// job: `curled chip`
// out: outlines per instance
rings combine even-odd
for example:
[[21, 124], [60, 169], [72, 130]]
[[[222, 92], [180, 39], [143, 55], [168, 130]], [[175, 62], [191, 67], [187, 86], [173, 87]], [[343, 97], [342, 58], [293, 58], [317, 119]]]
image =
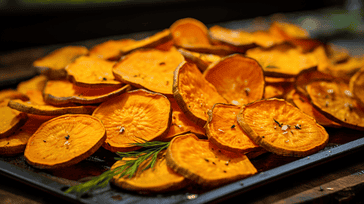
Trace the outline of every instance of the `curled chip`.
[[12, 89], [3, 89], [5, 90], [0, 90], [0, 103], [8, 99], [20, 99], [24, 101], [30, 100], [29, 99], [29, 97], [25, 94], [16, 90]]
[[122, 55], [122, 54], [121, 50], [125, 47], [135, 43], [135, 40], [131, 39], [122, 39], [118, 40], [109, 40], [105, 42], [99, 44], [90, 49], [89, 54], [90, 57], [100, 58], [106, 60], [115, 61], [119, 60]]
[[95, 104], [103, 102], [113, 97], [121, 94], [131, 89], [131, 85], [126, 85], [120, 84], [119, 86], [111, 87], [90, 88], [77, 86], [70, 82], [65, 80], [49, 80], [46, 84], [45, 89], [44, 87], [43, 93], [44, 101], [48, 104], [59, 106], [69, 105], [76, 104]]
[[212, 63], [221, 59], [222, 58], [218, 55], [202, 53], [190, 51], [187, 50], [182, 48], [179, 48], [178, 50], [184, 57], [186, 61], [193, 63], [195, 63], [198, 68], [199, 68], [201, 72], [205, 71], [208, 66]]
[[[114, 176], [111, 182], [115, 185], [123, 189], [127, 190], [140, 192], [144, 193], [148, 192], [157, 193], [173, 191], [180, 189], [184, 187], [189, 183], [187, 179], [179, 174], [176, 173], [171, 169], [167, 166], [165, 157], [166, 151], [164, 150], [159, 153], [156, 161], [153, 168], [149, 168], [143, 171], [142, 170], [147, 166], [151, 159], [151, 158], [142, 162], [138, 167], [136, 174], [130, 178], [128, 176], [122, 177], [118, 175]], [[114, 169], [125, 164], [125, 161], [132, 160], [136, 158], [124, 158], [116, 162], [110, 169]]]
[[133, 52], [129, 54], [124, 57], [114, 66], [113, 71], [115, 78], [122, 82], [131, 84], [136, 87], [143, 88], [156, 92], [172, 96], [173, 77], [173, 73], [180, 63], [184, 61], [184, 56], [173, 47], [167, 51], [163, 51], [155, 49], [140, 49]]
[[209, 187], [214, 187], [254, 175], [257, 171], [248, 158], [243, 154], [226, 151], [219, 148], [207, 140], [198, 139], [194, 134], [186, 134], [174, 138], [167, 149], [166, 161], [168, 166], [176, 172], [189, 179], [201, 185]]
[[363, 108], [359, 105], [357, 100], [353, 96], [347, 84], [338, 80], [320, 80], [318, 81], [314, 81], [307, 85], [307, 91], [311, 100], [312, 104], [324, 115], [331, 120], [336, 122], [345, 127], [351, 128], [353, 129], [364, 130], [364, 112]]
[[102, 59], [89, 57], [90, 56], [83, 56], [78, 58], [64, 69], [67, 71], [67, 78], [73, 83], [78, 86], [89, 87], [96, 87], [119, 86], [122, 82], [115, 80], [112, 71], [113, 67], [115, 64], [115, 62], [107, 61]]
[[262, 98], [264, 94], [264, 89], [265, 85], [263, 69], [261, 67], [258, 62], [253, 59], [245, 57], [239, 54], [234, 54], [223, 58], [220, 60], [213, 63], [207, 68], [203, 74], [206, 80], [216, 87], [216, 89], [220, 95], [224, 97], [229, 103], [236, 105], [242, 105]]
[[29, 140], [24, 153], [27, 162], [34, 167], [42, 169], [53, 169], [67, 167], [76, 164], [90, 156], [99, 149], [106, 138], [106, 132], [102, 122], [98, 119], [89, 115], [76, 114], [72, 115], [67, 114], [52, 119], [42, 124]]
[[265, 99], [248, 104], [242, 107], [237, 117], [238, 123], [247, 134], [254, 142], [268, 151], [280, 155], [302, 157], [312, 154], [324, 148], [328, 142], [329, 136], [325, 129], [320, 125], [311, 117], [307, 115], [291, 104], [282, 99]]
[[364, 106], [364, 68], [362, 68], [352, 76], [350, 80], [349, 86], [350, 90], [353, 95], [360, 103], [363, 108]]
[[45, 75], [37, 75], [28, 80], [20, 82], [17, 86], [16, 90], [21, 93], [25, 94], [30, 90], [35, 90], [42, 91], [48, 79]]
[[141, 147], [130, 145], [132, 143], [155, 140], [162, 138], [168, 133], [171, 121], [172, 110], [169, 100], [164, 95], [147, 91], [142, 89], [139, 89], [122, 94], [104, 102], [94, 111], [93, 115], [101, 120], [105, 126], [107, 133], [107, 138], [103, 145], [104, 148], [113, 152], [121, 151], [122, 152], [139, 149]]
[[173, 88], [173, 95], [177, 103], [188, 119], [192, 121], [196, 124], [202, 127], [204, 126], [206, 122], [208, 117], [207, 113], [212, 107], [216, 103], [226, 103], [226, 100], [219, 94], [214, 86], [204, 78], [202, 74], [199, 70], [195, 64], [185, 62], [180, 64], [174, 73]]
[[[2, 102], [0, 102], [0, 114], [1, 118], [0, 129], [0, 138], [2, 138], [7, 137], [11, 135], [26, 122], [28, 118], [26, 113], [21, 112], [8, 107], [8, 101], [10, 100], [6, 100]], [[20, 101], [22, 100], [18, 99], [16, 99]]]
[[66, 77], [67, 75], [67, 71], [66, 73], [65, 67], [72, 62], [77, 58], [88, 54], [88, 49], [82, 46], [67, 46], [58, 49], [54, 51], [42, 58], [35, 61], [34, 60], [33, 66], [37, 68], [40, 72], [48, 77], [48, 78], [53, 79], [61, 79]]
[[248, 49], [254, 47], [255, 47], [255, 43], [253, 35], [249, 32], [241, 30], [235, 30], [226, 28], [216, 25], [215, 25], [210, 28], [209, 29], [209, 34], [213, 40], [217, 40], [230, 45], [238, 47], [244, 49]]

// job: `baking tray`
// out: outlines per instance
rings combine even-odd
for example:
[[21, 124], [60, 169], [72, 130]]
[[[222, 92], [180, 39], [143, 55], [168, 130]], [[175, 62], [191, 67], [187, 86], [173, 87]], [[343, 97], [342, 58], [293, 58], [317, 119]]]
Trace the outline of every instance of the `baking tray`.
[[[112, 159], [115, 155], [101, 148], [96, 153], [80, 163], [68, 168], [59, 170], [42, 170], [36, 169], [26, 163], [23, 155], [11, 157], [0, 157], [0, 174], [23, 183], [70, 202], [77, 203], [98, 203], [109, 204], [120, 203], [124, 204], [131, 203], [197, 203], [220, 202], [230, 198], [245, 194], [253, 190], [288, 177], [349, 155], [364, 149], [364, 136], [363, 132], [343, 128], [337, 129], [327, 128], [330, 138], [329, 143], [325, 149], [317, 153], [301, 158], [282, 157], [268, 153], [260, 156], [251, 161], [258, 168], [258, 174], [214, 189], [202, 189], [198, 186], [192, 186], [179, 191], [163, 194], [144, 195], [126, 191], [109, 185], [107, 187], [88, 193], [82, 195], [66, 194], [64, 192], [68, 187], [84, 181], [93, 176], [98, 175], [109, 168], [115, 161]], [[140, 33], [113, 37], [75, 43], [72, 45], [83, 45], [89, 48], [101, 42], [111, 39], [129, 38], [142, 39], [158, 31], [152, 31]], [[225, 27], [234, 29], [243, 28], [250, 28], [254, 20], [244, 20], [217, 24]], [[328, 28], [320, 33], [316, 30], [310, 35], [319, 38], [323, 36], [327, 39], [324, 34]], [[48, 52], [66, 45], [55, 45], [42, 48]], [[296, 15], [286, 16], [294, 22], [303, 17], [302, 15]], [[336, 39], [339, 45], [345, 46], [347, 41], [340, 38]], [[321, 18], [320, 14], [308, 14], [310, 18]], [[263, 26], [269, 25], [270, 19], [264, 21]], [[358, 46], [358, 42], [351, 44], [352, 45]], [[352, 49], [349, 44], [347, 49]]]

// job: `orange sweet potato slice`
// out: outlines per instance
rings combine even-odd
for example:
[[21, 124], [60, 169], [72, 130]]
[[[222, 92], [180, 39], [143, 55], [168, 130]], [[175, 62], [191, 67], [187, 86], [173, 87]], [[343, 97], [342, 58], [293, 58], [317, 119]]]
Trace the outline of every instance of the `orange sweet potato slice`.
[[258, 30], [251, 33], [253, 35], [254, 43], [258, 46], [262, 48], [268, 48], [279, 45], [285, 42], [285, 39], [280, 36], [275, 35], [268, 30]]
[[349, 86], [350, 90], [353, 95], [358, 101], [361, 105], [363, 108], [364, 106], [364, 68], [362, 68], [354, 74], [351, 78], [349, 82]]
[[172, 112], [170, 102], [164, 95], [147, 91], [142, 89], [139, 89], [122, 94], [104, 102], [94, 111], [93, 116], [97, 117], [104, 123], [107, 133], [107, 138], [103, 145], [104, 148], [110, 151], [115, 152], [119, 151], [122, 152], [139, 149], [141, 147], [131, 145], [131, 143], [141, 142], [141, 138], [146, 141], [157, 140], [158, 138], [162, 138], [168, 133], [171, 121]]
[[201, 185], [209, 187], [214, 187], [254, 175], [257, 171], [248, 158], [243, 154], [227, 151], [219, 148], [207, 140], [198, 139], [194, 134], [186, 134], [174, 138], [167, 149], [166, 161], [168, 166], [176, 172], [193, 181]]
[[288, 156], [303, 157], [314, 153], [324, 148], [328, 142], [329, 136], [325, 129], [320, 125], [311, 117], [307, 115], [291, 104], [282, 99], [264, 99], [266, 100], [257, 101], [242, 107], [237, 117], [238, 123], [247, 134], [254, 142], [268, 151], [279, 155]]
[[90, 57], [100, 58], [106, 60], [115, 61], [119, 60], [122, 55], [122, 54], [121, 50], [125, 47], [135, 43], [135, 40], [131, 39], [122, 39], [118, 40], [109, 40], [102, 43], [98, 44], [90, 49], [89, 54]]
[[163, 51], [155, 49], [143, 49], [137, 50], [127, 55], [114, 66], [113, 72], [117, 80], [127, 83], [131, 84], [139, 88], [144, 88], [156, 92], [172, 96], [173, 77], [173, 73], [179, 64], [184, 61], [183, 55], [174, 48], [173, 48], [168, 51]]
[[270, 84], [266, 84], [265, 86], [264, 97], [262, 97], [266, 99], [271, 98], [282, 98], [284, 95], [285, 91], [283, 87], [282, 87], [280, 83], [272, 83]]
[[164, 141], [169, 141], [173, 139], [175, 136], [183, 134], [189, 132], [193, 133], [200, 138], [206, 138], [205, 131], [205, 129], [199, 126], [198, 126], [186, 117], [186, 116], [180, 108], [174, 98], [169, 98], [170, 102], [171, 102], [172, 112], [172, 120], [170, 128], [168, 134], [164, 137], [160, 139]]
[[29, 114], [27, 114], [28, 118], [24, 125], [19, 128], [15, 131], [16, 132], [8, 137], [0, 139], [0, 155], [7, 156], [12, 156], [18, 154], [23, 153], [26, 147], [28, 140], [36, 131], [40, 126], [44, 122], [54, 117], [50, 116], [41, 116]]
[[51, 79], [59, 79], [64, 78], [67, 76], [67, 72], [65, 71], [65, 67], [72, 62], [77, 58], [84, 55], [88, 54], [88, 49], [82, 46], [66, 46], [55, 50], [49, 54], [33, 62], [33, 66], [37, 68], [37, 70]]
[[218, 25], [213, 26], [209, 28], [209, 33], [210, 37], [214, 40], [217, 40], [221, 42], [226, 43], [233, 46], [239, 47], [244, 49], [248, 49], [256, 46], [255, 44], [253, 35], [249, 32], [241, 30], [224, 28]]
[[[119, 178], [119, 175], [114, 176], [111, 181], [114, 185], [126, 190], [135, 191], [143, 193], [155, 193], [168, 192], [178, 190], [183, 188], [189, 183], [187, 179], [179, 174], [175, 173], [172, 169], [167, 166], [165, 157], [166, 151], [164, 150], [159, 153], [155, 164], [153, 168], [145, 169], [147, 170], [142, 171], [148, 164], [151, 158], [147, 160], [142, 162], [138, 167], [136, 174], [131, 178], [127, 176]], [[110, 169], [113, 169], [126, 163], [124, 161], [136, 159], [134, 158], [124, 158], [116, 162]]]
[[[9, 100], [6, 100], [0, 103], [0, 114], [1, 118], [0, 129], [0, 138], [2, 138], [7, 137], [11, 135], [20, 127], [27, 121], [27, 114], [22, 112], [20, 112], [11, 108], [7, 105]], [[18, 100], [22, 100], [18, 99], [16, 100]]]
[[20, 82], [17, 86], [16, 90], [24, 94], [26, 94], [28, 90], [35, 90], [42, 91], [44, 87], [46, 82], [49, 79], [44, 75], [37, 75], [30, 79], [25, 81]]
[[257, 151], [261, 149], [261, 147], [254, 143], [241, 128], [237, 122], [237, 114], [239, 113], [240, 107], [235, 105], [227, 104], [222, 104], [218, 103], [213, 106], [212, 111], [209, 111], [209, 117], [207, 122], [205, 126], [207, 136], [210, 142], [211, 142], [220, 148], [230, 151], [237, 152], [245, 154], [253, 151]]
[[364, 66], [364, 55], [360, 56], [350, 57], [346, 62], [335, 64], [329, 67], [328, 68], [325, 72], [334, 76], [342, 79], [346, 82], [349, 83], [351, 77]]
[[222, 58], [218, 55], [202, 53], [190, 51], [182, 48], [179, 48], [178, 50], [184, 57], [186, 61], [193, 63], [195, 63], [198, 68], [199, 68], [201, 72], [205, 71], [208, 66], [212, 63], [221, 59]]
[[303, 70], [318, 66], [317, 60], [313, 54], [309, 53], [302, 53], [300, 49], [291, 46], [286, 44], [283, 45], [275, 46], [271, 48], [267, 49], [259, 48], [254, 48], [247, 51], [246, 55], [258, 61], [264, 70], [266, 76], [283, 77], [293, 77]]
[[309, 99], [303, 95], [300, 94], [294, 89], [288, 93], [286, 97], [286, 100], [291, 103], [297, 107], [303, 112], [312, 117], [321, 125], [325, 127], [332, 127], [337, 128], [342, 126], [326, 117], [313, 107]]
[[102, 59], [89, 57], [90, 56], [81, 56], [67, 66], [65, 69], [67, 72], [67, 78], [73, 83], [78, 86], [89, 87], [96, 87], [119, 86], [122, 82], [115, 80], [112, 71], [112, 69], [116, 62], [107, 61]]
[[350, 58], [350, 52], [347, 48], [337, 45], [336, 45], [332, 43], [327, 43], [325, 46], [325, 50], [329, 59], [335, 64], [335, 63], [339, 63], [344, 62]]
[[28, 99], [30, 98], [26, 95], [25, 94], [13, 89], [4, 89], [6, 90], [1, 90], [0, 93], [0, 102], [2, 102], [6, 100], [7, 99], [20, 99], [24, 101], [30, 100]]
[[203, 127], [206, 122], [208, 117], [207, 113], [212, 107], [216, 103], [226, 103], [227, 101], [219, 94], [214, 86], [204, 78], [202, 74], [199, 70], [195, 64], [185, 62], [180, 64], [174, 73], [173, 88], [173, 95], [177, 103], [181, 109], [189, 119], [199, 126]]
[[100, 148], [106, 138], [106, 131], [101, 121], [94, 117], [89, 115], [75, 114], [71, 115], [67, 114], [52, 119], [42, 124], [29, 140], [24, 153], [27, 163], [37, 168], [44, 169], [55, 169], [70, 166], [76, 164], [90, 156]]
[[356, 99], [353, 97], [351, 92], [350, 92], [348, 84], [341, 82], [338, 80], [317, 80], [319, 81], [314, 81], [307, 85], [307, 91], [314, 107], [318, 110], [329, 119], [334, 121], [345, 127], [351, 128], [353, 129], [364, 130], [364, 111], [362, 107], [360, 107]]
[[223, 58], [219, 61], [215, 62], [208, 67], [203, 74], [206, 80], [216, 87], [218, 93], [226, 99], [230, 103], [237, 105], [242, 105], [262, 98], [264, 94], [264, 89], [265, 85], [264, 76], [263, 70], [256, 60], [249, 58], [243, 56], [239, 54], [234, 54]]
[[115, 96], [122, 94], [131, 89], [131, 85], [126, 85], [120, 84], [119, 86], [111, 87], [90, 88], [77, 86], [70, 82], [66, 80], [49, 80], [46, 84], [45, 89], [44, 87], [43, 93], [44, 101], [48, 104], [58, 106], [62, 105], [62, 106], [75, 104], [94, 104], [101, 103]]

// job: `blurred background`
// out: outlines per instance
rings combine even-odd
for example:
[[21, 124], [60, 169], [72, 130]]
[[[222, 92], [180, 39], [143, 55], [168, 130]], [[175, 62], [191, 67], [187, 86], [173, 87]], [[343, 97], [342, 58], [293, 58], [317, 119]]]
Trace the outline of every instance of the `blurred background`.
[[173, 22], [181, 18], [190, 17], [195, 18], [208, 25], [222, 22], [268, 16], [273, 14], [312, 11], [320, 9], [331, 8], [343, 15], [350, 5], [361, 5], [361, 1], [329, 0], [282, 0], [278, 1], [264, 0], [239, 1], [233, 0], [189, 0], [0, 0], [0, 17], [1, 21], [0, 44], [0, 54], [7, 53], [18, 49], [63, 43], [70, 43], [78, 41], [120, 35], [124, 34], [168, 28]]

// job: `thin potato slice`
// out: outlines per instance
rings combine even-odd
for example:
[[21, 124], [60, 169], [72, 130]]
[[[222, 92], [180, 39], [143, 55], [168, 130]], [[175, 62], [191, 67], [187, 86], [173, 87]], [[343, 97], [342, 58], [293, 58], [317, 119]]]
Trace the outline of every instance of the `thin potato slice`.
[[42, 124], [29, 140], [24, 153], [27, 163], [37, 168], [44, 169], [55, 169], [70, 166], [76, 164], [90, 156], [100, 148], [106, 138], [106, 131], [101, 121], [98, 119], [89, 115], [84, 115], [78, 114], [70, 115], [66, 114], [52, 119]]
[[8, 104], [8, 106], [12, 108], [13, 109], [23, 112], [31, 114], [40, 115], [46, 115], [50, 116], [54, 115], [73, 114], [92, 114], [93, 112], [97, 107], [97, 106], [88, 105], [84, 106], [72, 106], [58, 107], [50, 105], [38, 104], [30, 101], [26, 102], [16, 99], [14, 100], [10, 100]]
[[131, 85], [126, 85], [120, 84], [119, 86], [111, 87], [90, 88], [77, 86], [70, 82], [65, 80], [49, 80], [46, 84], [45, 89], [44, 87], [43, 93], [44, 101], [48, 104], [59, 106], [60, 105], [65, 106], [63, 105], [82, 104], [95, 104], [103, 102], [115, 96], [122, 94], [131, 89]]
[[113, 69], [113, 72], [116, 79], [125, 83], [128, 83], [139, 88], [144, 88], [156, 92], [172, 96], [173, 77], [173, 73], [177, 66], [184, 61], [183, 55], [174, 48], [173, 48], [168, 51], [163, 51], [155, 49], [143, 49], [137, 50], [127, 55], [116, 64]]
[[209, 34], [213, 40], [217, 40], [228, 44], [234, 46], [247, 49], [250, 48], [255, 47], [255, 44], [253, 35], [249, 32], [241, 30], [237, 30], [225, 28], [217, 25], [215, 25], [209, 28]]
[[147, 141], [156, 140], [163, 137], [168, 133], [171, 121], [172, 112], [170, 102], [164, 95], [147, 91], [142, 89], [139, 89], [122, 94], [104, 102], [94, 111], [93, 116], [97, 117], [104, 123], [107, 133], [107, 138], [103, 145], [104, 148], [110, 151], [115, 152], [119, 151], [122, 152], [139, 149], [139, 146], [133, 146], [131, 143], [141, 142], [143, 140]]
[[229, 103], [236, 105], [242, 105], [262, 98], [264, 94], [264, 89], [265, 85], [263, 69], [258, 63], [258, 62], [253, 59], [245, 57], [239, 54], [234, 54], [223, 58], [220, 60], [211, 64], [205, 71], [203, 75], [205, 79], [215, 86], [219, 94], [225, 98]]
[[364, 106], [364, 68], [362, 68], [352, 76], [350, 80], [349, 85], [350, 90], [353, 95], [360, 103], [363, 108]]
[[284, 45], [275, 46], [271, 48], [267, 49], [259, 48], [254, 48], [247, 51], [246, 55], [258, 61], [264, 70], [265, 76], [282, 77], [293, 77], [303, 70], [318, 66], [317, 60], [313, 54], [307, 53], [302, 53], [300, 49], [292, 47], [292, 46], [284, 44]]
[[201, 185], [209, 187], [214, 187], [218, 186], [254, 175], [257, 171], [248, 158], [243, 154], [226, 151], [219, 148], [207, 140], [198, 139], [194, 134], [186, 134], [174, 138], [167, 149], [166, 161], [168, 166], [176, 172], [193, 181]]
[[119, 40], [109, 40], [105, 42], [99, 44], [90, 49], [89, 54], [90, 57], [100, 58], [101, 59], [113, 61], [119, 60], [122, 55], [121, 50], [125, 47], [135, 43], [135, 40], [131, 39], [121, 39]]
[[317, 70], [317, 68], [312, 68], [310, 69], [304, 70], [299, 73], [296, 77], [296, 79], [294, 83], [294, 87], [299, 94], [307, 97], [308, 99], [309, 97], [309, 96], [307, 92], [306, 87], [310, 82], [323, 79], [333, 79], [335, 78], [331, 75]]
[[284, 95], [285, 91], [283, 87], [282, 87], [280, 83], [273, 83], [271, 84], [266, 84], [265, 86], [264, 97], [262, 97], [266, 99], [271, 98], [282, 98]]
[[279, 45], [285, 42], [285, 39], [280, 36], [275, 35], [268, 30], [268, 31], [263, 30], [259, 30], [251, 33], [252, 34], [254, 39], [254, 43], [258, 46], [262, 48], [268, 48]]
[[65, 67], [72, 62], [77, 58], [84, 55], [87, 55], [89, 51], [86, 47], [80, 46], [67, 46], [57, 49], [49, 54], [33, 62], [33, 66], [36, 67], [39, 72], [45, 75], [50, 79], [61, 79], [66, 77], [67, 76], [67, 72], [65, 71]]
[[0, 91], [0, 102], [2, 102], [8, 99], [20, 99], [24, 101], [30, 100], [28, 99], [30, 98], [26, 95], [25, 94], [13, 89], [5, 89]]
[[244, 154], [254, 151], [257, 151], [261, 149], [261, 147], [254, 143], [240, 127], [237, 121], [237, 114], [239, 113], [240, 107], [235, 105], [227, 104], [222, 104], [216, 103], [213, 107], [211, 111], [209, 111], [209, 117], [207, 122], [205, 126], [207, 136], [210, 142], [211, 142], [220, 148], [225, 150], [230, 151], [238, 152]]
[[169, 98], [170, 102], [171, 102], [172, 112], [172, 121], [168, 134], [164, 137], [160, 139], [164, 141], [169, 141], [173, 139], [175, 136], [189, 132], [193, 133], [200, 138], [206, 138], [205, 131], [205, 129], [199, 126], [198, 126], [186, 117], [186, 116], [180, 108], [174, 98]]
[[16, 132], [8, 137], [0, 139], [0, 155], [7, 156], [11, 156], [19, 154], [24, 152], [27, 143], [29, 138], [33, 135], [40, 126], [43, 123], [53, 118], [52, 116], [41, 116], [29, 114], [27, 114], [28, 118], [24, 125], [19, 128], [15, 131]]
[[[11, 135], [27, 121], [27, 114], [22, 112], [20, 112], [11, 108], [7, 105], [9, 100], [6, 100], [0, 103], [0, 116], [1, 120], [0, 125], [0, 138], [2, 138], [7, 137]], [[20, 98], [15, 100], [20, 100], [21, 102]]]
[[24, 94], [25, 94], [29, 91], [27, 90], [35, 90], [42, 91], [48, 79], [45, 75], [37, 75], [30, 79], [25, 81], [20, 82], [17, 86], [17, 88], [16, 90]]
[[112, 69], [116, 62], [107, 61], [102, 59], [89, 57], [90, 56], [81, 56], [67, 66], [65, 69], [67, 72], [67, 78], [73, 83], [78, 86], [87, 87], [95, 87], [99, 88], [102, 87], [119, 86], [122, 82], [115, 80], [112, 71]]
[[186, 61], [193, 63], [195, 63], [200, 70], [201, 72], [205, 71], [208, 66], [212, 63], [221, 59], [222, 58], [218, 55], [202, 53], [190, 51], [182, 48], [179, 48], [178, 51], [184, 56]]
[[329, 59], [335, 64], [344, 62], [350, 58], [350, 51], [344, 47], [337, 45], [336, 45], [332, 43], [327, 43], [325, 47], [325, 50]]
[[327, 67], [329, 68], [325, 70], [325, 73], [327, 73], [339, 78], [342, 78], [345, 82], [349, 83], [351, 77], [364, 66], [364, 55], [360, 56], [351, 57], [348, 60], [342, 63], [334, 64], [333, 66]]
[[174, 73], [173, 88], [173, 95], [177, 103], [181, 109], [189, 119], [199, 126], [203, 127], [206, 122], [208, 117], [207, 113], [212, 107], [216, 103], [226, 103], [227, 101], [219, 94], [214, 86], [205, 79], [195, 64], [185, 62], [180, 64]]
[[[179, 174], [176, 173], [171, 169], [167, 166], [165, 157], [166, 151], [164, 150], [159, 153], [155, 164], [153, 168], [146, 169], [145, 171], [142, 171], [148, 164], [150, 162], [150, 158], [139, 165], [136, 174], [131, 178], [127, 177], [129, 176], [119, 178], [119, 175], [114, 176], [111, 182], [115, 185], [121, 188], [126, 190], [135, 191], [143, 193], [155, 193], [168, 192], [178, 190], [183, 188], [189, 183], [187, 179]], [[116, 168], [124, 164], [128, 160], [133, 160], [136, 158], [124, 158], [116, 162], [111, 168], [112, 169]]]
[[303, 112], [312, 117], [321, 125], [325, 127], [332, 127], [336, 128], [341, 127], [341, 125], [329, 119], [318, 111], [317, 109], [313, 107], [309, 99], [306, 97], [300, 94], [294, 89], [289, 93], [287, 94], [286, 99], [289, 103], [290, 102], [297, 107]]
[[320, 125], [316, 123], [315, 119], [307, 115], [291, 104], [282, 99], [264, 99], [266, 100], [257, 101], [242, 107], [237, 117], [238, 123], [251, 139], [256, 143], [268, 151], [279, 155], [288, 156], [303, 157], [314, 153], [324, 148], [328, 142], [329, 136], [325, 129]]
[[351, 128], [353, 129], [364, 130], [364, 111], [362, 107], [360, 107], [356, 99], [352, 95], [347, 84], [336, 80], [322, 80], [318, 81], [314, 81], [307, 85], [307, 91], [314, 107], [315, 107], [324, 115], [331, 120], [336, 122], [345, 127]]

